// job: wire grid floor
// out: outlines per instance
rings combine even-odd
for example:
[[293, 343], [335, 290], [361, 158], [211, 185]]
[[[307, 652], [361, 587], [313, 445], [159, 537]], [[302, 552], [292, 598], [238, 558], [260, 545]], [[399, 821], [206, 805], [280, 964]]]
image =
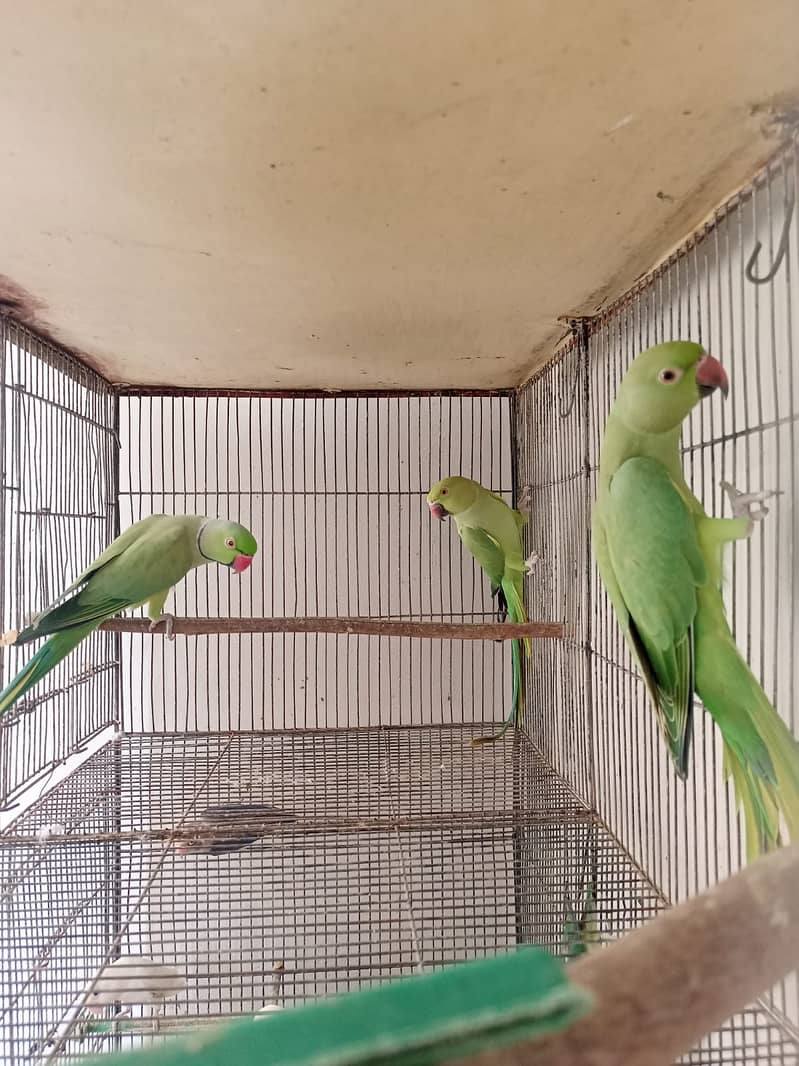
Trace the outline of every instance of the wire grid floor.
[[[242, 734], [119, 736], [15, 823], [0, 847], [1, 945], [5, 966], [0, 1046], [8, 1063], [31, 1062], [57, 1052], [66, 1057], [145, 1044], [218, 1018], [256, 1011], [275, 998], [284, 1006], [535, 942], [564, 954], [564, 924], [570, 908], [578, 908], [590, 869], [594, 871], [600, 938], [609, 941], [656, 915], [665, 902], [607, 831], [521, 733], [489, 748], [471, 748], [477, 725]], [[107, 960], [119, 954], [141, 954], [179, 969], [187, 986], [154, 1022], [150, 1007], [129, 1006], [129, 1017], [112, 1023], [113, 1007], [91, 1024], [76, 1011], [84, 988]], [[684, 1061], [698, 1064], [749, 1061], [726, 1056], [749, 1041], [772, 1056], [751, 1061], [791, 1062], [777, 1033], [755, 1012], [746, 1012]], [[294, 820], [268, 824], [256, 813], [208, 833], [200, 815], [208, 806], [242, 804], [275, 806]], [[211, 854], [178, 848], [241, 839], [250, 827], [257, 839], [238, 850]]]

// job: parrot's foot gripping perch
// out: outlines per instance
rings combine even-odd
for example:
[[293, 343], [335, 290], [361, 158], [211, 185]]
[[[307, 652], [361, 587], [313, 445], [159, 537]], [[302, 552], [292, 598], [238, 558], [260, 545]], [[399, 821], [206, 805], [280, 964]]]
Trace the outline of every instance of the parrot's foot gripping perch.
[[726, 481], [721, 481], [721, 487], [729, 497], [734, 517], [747, 519], [752, 523], [763, 520], [769, 512], [769, 508], [765, 505], [765, 501], [782, 494], [781, 490], [763, 490], [747, 493], [737, 490], [733, 485]]
[[541, 556], [538, 551], [533, 550], [524, 562], [526, 577], [532, 574], [536, 566], [541, 559]]
[[149, 628], [150, 632], [154, 632], [158, 625], [163, 622], [164, 624], [164, 634], [169, 641], [174, 641], [175, 637], [174, 629], [175, 617], [173, 614], [162, 613], [159, 618], [151, 622]]

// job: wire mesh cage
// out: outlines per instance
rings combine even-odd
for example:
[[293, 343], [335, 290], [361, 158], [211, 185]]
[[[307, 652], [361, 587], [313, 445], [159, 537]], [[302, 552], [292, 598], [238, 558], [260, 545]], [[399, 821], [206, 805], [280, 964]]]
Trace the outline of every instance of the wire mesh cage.
[[[4, 631], [19, 626], [55, 599], [77, 575], [81, 560], [92, 560], [115, 535], [117, 465], [116, 400], [111, 387], [97, 375], [70, 360], [20, 326], [0, 316], [0, 419], [3, 429], [3, 467], [0, 512], [3, 558], [0, 574], [0, 598]], [[116, 702], [116, 659], [110, 634], [93, 634], [78, 654], [56, 668], [36, 695], [16, 707], [3, 724], [0, 754], [0, 797], [7, 801], [69, 757], [114, 721]], [[0, 648], [0, 661], [6, 681], [24, 664], [26, 649]]]
[[[700, 231], [630, 293], [592, 319], [574, 324], [573, 336], [556, 361], [520, 393], [518, 410], [519, 481], [531, 488], [533, 503], [528, 542], [543, 556], [528, 590], [532, 615], [569, 617], [576, 639], [537, 645], [529, 679], [533, 712], [528, 727], [534, 747], [578, 790], [670, 904], [702, 890], [743, 865], [742, 836], [731, 796], [723, 783], [721, 739], [706, 713], [694, 718], [694, 749], [689, 780], [681, 783], [674, 773], [643, 686], [603, 590], [591, 556], [588, 516], [595, 495], [599, 453], [605, 421], [620, 381], [633, 357], [650, 345], [681, 336], [699, 340], [728, 366], [732, 391], [727, 405], [699, 405], [683, 433], [683, 457], [688, 480], [710, 514], [723, 515], [722, 479], [745, 490], [778, 489], [767, 518], [750, 539], [728, 552], [725, 597], [737, 643], [796, 735], [796, 653], [799, 646], [799, 570], [796, 559], [799, 519], [795, 503], [799, 480], [796, 286], [797, 227], [792, 208], [798, 176], [795, 141], [746, 189], [718, 211]], [[796, 1061], [799, 1006], [794, 978], [763, 999], [761, 1014], [734, 1022], [742, 1029], [712, 1037], [699, 1061]], [[772, 280], [763, 286], [749, 280], [758, 241], [766, 261], [778, 267]]]
[[[210, 397], [197, 400], [173, 396], [122, 396], [120, 414], [122, 442], [120, 501], [122, 527], [152, 512], [231, 514], [252, 528], [262, 548], [252, 579], [234, 584], [217, 567], [196, 571], [176, 592], [176, 613], [205, 616], [337, 616], [454, 621], [491, 619], [490, 601], [477, 570], [463, 567], [459, 546], [430, 528], [423, 496], [438, 470], [451, 464], [465, 465], [479, 479], [512, 497], [510, 399], [506, 396], [348, 397]], [[324, 634], [204, 637], [194, 645], [165, 645], [123, 636], [124, 727], [131, 730], [304, 728], [457, 722], [492, 711], [504, 683], [505, 656], [498, 645], [389, 642]]]
[[[792, 144], [681, 249], [617, 303], [578, 323], [550, 366], [516, 393], [274, 396], [112, 388], [14, 324], [3, 319], [3, 627], [13, 628], [64, 588], [118, 530], [151, 513], [227, 514], [252, 528], [261, 550], [244, 581], [210, 567], [195, 571], [174, 592], [175, 614], [230, 618], [300, 616], [479, 622], [496, 615], [487, 584], [450, 529], [431, 528], [423, 495], [441, 475], [460, 472], [531, 508], [525, 546], [540, 556], [526, 585], [530, 617], [565, 623], [565, 637], [536, 641], [525, 672], [525, 724], [492, 747], [469, 742], [505, 717], [510, 692], [509, 645], [492, 641], [415, 639], [335, 633], [215, 633], [164, 641], [159, 635], [99, 632], [0, 727], [7, 828], [0, 840], [0, 945], [3, 956], [2, 1056], [13, 1064], [149, 1044], [222, 1017], [291, 1007], [317, 997], [533, 942], [568, 955], [567, 928], [591, 890], [596, 940], [611, 941], [742, 865], [739, 821], [722, 781], [720, 745], [707, 715], [698, 714], [689, 782], [677, 780], [592, 563], [589, 520], [604, 420], [625, 367], [647, 345], [679, 335], [701, 340], [726, 363], [733, 387], [728, 405], [702, 405], [684, 434], [684, 461], [693, 488], [713, 514], [724, 508], [719, 481], [783, 491], [752, 538], [730, 552], [726, 594], [739, 646], [796, 732], [797, 530], [799, 384], [795, 373], [797, 225], [787, 206], [797, 182], [796, 145]], [[789, 979], [710, 1036], [684, 1061], [799, 1063], [799, 996]], [[135, 956], [169, 968], [172, 983], [154, 1001], [96, 1000], [106, 964]], [[764, 261], [782, 259], [767, 285], [745, 276], [756, 238]], [[4, 683], [20, 664], [3, 649]]]

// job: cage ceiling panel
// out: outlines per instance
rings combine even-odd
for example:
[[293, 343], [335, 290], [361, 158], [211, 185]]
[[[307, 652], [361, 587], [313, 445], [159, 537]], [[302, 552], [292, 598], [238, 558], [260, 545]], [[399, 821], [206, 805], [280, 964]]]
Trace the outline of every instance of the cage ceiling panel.
[[4, 145], [0, 192], [4, 208], [0, 300], [80, 354], [114, 382], [255, 388], [486, 387], [518, 385], [546, 356], [563, 329], [557, 317], [594, 310], [647, 269], [767, 158], [799, 88], [799, 12], [793, 0], [775, 0], [768, 8], [710, 0], [585, 3], [460, 2], [409, 5], [401, 0], [303, 0], [294, 4], [229, 2], [223, 19], [212, 0], [58, 4], [32, 0], [5, 21], [0, 69], [0, 111]]

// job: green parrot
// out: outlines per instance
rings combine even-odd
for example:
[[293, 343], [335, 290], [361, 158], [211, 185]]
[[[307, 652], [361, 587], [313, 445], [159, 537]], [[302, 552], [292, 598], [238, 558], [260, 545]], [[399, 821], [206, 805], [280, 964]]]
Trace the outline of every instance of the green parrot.
[[682, 423], [700, 399], [720, 388], [726, 398], [729, 384], [722, 366], [697, 343], [677, 341], [657, 345], [637, 357], [622, 382], [607, 421], [601, 450], [598, 494], [592, 518], [594, 551], [598, 566], [622, 629], [640, 668], [679, 776], [686, 778], [690, 748], [694, 692], [699, 696], [724, 738], [724, 779], [731, 778], [739, 806], [743, 807], [748, 859], [780, 845], [780, 814], [784, 817], [791, 839], [799, 834], [799, 744], [773, 707], [738, 651], [728, 625], [721, 592], [723, 545], [750, 536], [754, 521], [768, 513], [763, 503], [773, 492], [740, 493], [722, 482], [731, 499], [734, 519], [709, 518], [683, 478], [679, 448]]
[[256, 541], [248, 530], [234, 522], [197, 516], [153, 515], [131, 526], [114, 541], [56, 602], [19, 633], [12, 632], [3, 637], [4, 644], [24, 644], [45, 636], [50, 637], [0, 695], [0, 717], [104, 621], [120, 612], [146, 604], [152, 630], [161, 621], [165, 621], [167, 636], [173, 640], [172, 616], [162, 614], [166, 599], [172, 587], [196, 567], [212, 561], [226, 565], [240, 575], [249, 567], [257, 550]]
[[[474, 480], [455, 476], [443, 479], [428, 492], [427, 499], [432, 517], [442, 521], [450, 516], [454, 518], [461, 540], [489, 577], [492, 596], [497, 596], [499, 619], [510, 618], [511, 622], [522, 623], [527, 621], [524, 603], [524, 576], [532, 567], [534, 556], [524, 560], [520, 531], [527, 522], [527, 516], [513, 509], [498, 495], [486, 489]], [[475, 738], [473, 745], [492, 742], [501, 738], [509, 726], [520, 722], [523, 708], [520, 640], [513, 639], [512, 646], [513, 695], [510, 712], [502, 729], [494, 736]], [[528, 658], [530, 654], [530, 640], [524, 641]]]

